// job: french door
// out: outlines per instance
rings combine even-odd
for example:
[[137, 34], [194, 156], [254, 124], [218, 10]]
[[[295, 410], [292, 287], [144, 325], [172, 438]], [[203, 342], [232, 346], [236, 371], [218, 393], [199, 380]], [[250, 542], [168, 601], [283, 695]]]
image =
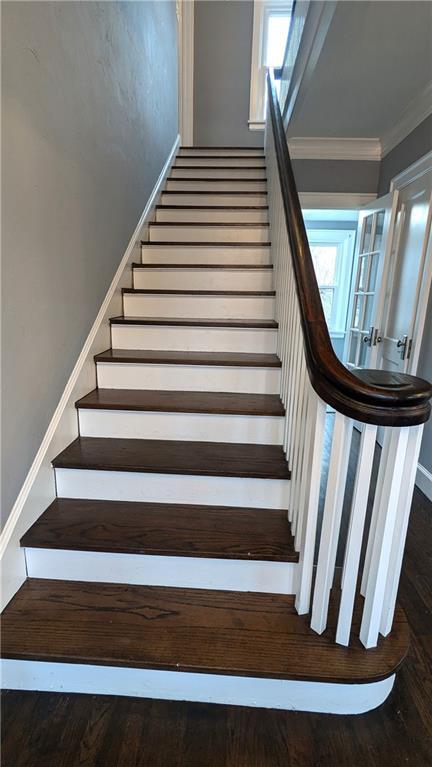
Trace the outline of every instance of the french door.
[[359, 216], [356, 252], [348, 313], [348, 324], [345, 343], [344, 360], [349, 369], [376, 367], [377, 347], [381, 340], [379, 325], [385, 299], [383, 292], [390, 261], [397, 206], [398, 192], [394, 190], [361, 210]]

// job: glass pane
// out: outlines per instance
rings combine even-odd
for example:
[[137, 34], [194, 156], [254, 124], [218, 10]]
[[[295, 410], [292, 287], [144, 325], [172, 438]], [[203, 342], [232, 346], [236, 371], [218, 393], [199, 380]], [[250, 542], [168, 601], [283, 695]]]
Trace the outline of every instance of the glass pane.
[[333, 304], [334, 292], [333, 288], [321, 288], [320, 292], [324, 314], [328, 325], [330, 324], [332, 313]]
[[363, 330], [369, 331], [371, 323], [374, 298], [373, 294], [365, 297], [365, 309], [363, 323]]
[[354, 365], [356, 364], [356, 358], [358, 339], [359, 335], [355, 332], [351, 334], [351, 338], [349, 346], [348, 357], [348, 362]]
[[355, 297], [355, 305], [353, 318], [353, 322], [352, 326], [355, 328], [360, 328], [360, 324], [362, 311], [363, 301], [364, 296], [359, 295]]
[[385, 212], [383, 211], [379, 211], [376, 218], [376, 229], [374, 238], [373, 251], [379, 251], [381, 247], [382, 242], [383, 228]]
[[359, 266], [359, 273], [358, 290], [363, 291], [367, 289], [366, 281], [367, 275], [369, 256], [363, 256], [359, 258], [360, 263]]
[[364, 253], [369, 252], [371, 248], [371, 238], [372, 224], [373, 214], [371, 214], [366, 217], [364, 229], [364, 233], [362, 247], [361, 252]]
[[337, 253], [337, 245], [311, 245], [311, 253], [317, 279], [319, 286], [331, 285], [335, 284]]
[[376, 285], [377, 273], [380, 255], [379, 253], [370, 256], [372, 262], [371, 265], [368, 290], [371, 291], [375, 291]]
[[360, 367], [364, 367], [366, 363], [366, 356], [369, 348], [368, 344], [364, 342], [364, 338], [368, 337], [366, 336], [362, 336], [360, 342], [358, 365]]
[[268, 67], [282, 67], [290, 21], [290, 15], [275, 14], [270, 15], [268, 19], [266, 45], [265, 47], [266, 53], [264, 65]]

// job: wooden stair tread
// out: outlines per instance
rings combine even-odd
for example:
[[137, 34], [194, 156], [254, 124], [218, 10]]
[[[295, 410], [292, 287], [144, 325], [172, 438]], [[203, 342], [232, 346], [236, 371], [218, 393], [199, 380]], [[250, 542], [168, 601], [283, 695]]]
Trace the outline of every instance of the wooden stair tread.
[[168, 474], [242, 477], [288, 480], [290, 475], [282, 446], [231, 443], [143, 439], [113, 438], [78, 437], [53, 460], [53, 466], [57, 468], [100, 470], [101, 471], [123, 471]]
[[196, 557], [243, 560], [297, 562], [299, 557], [295, 551], [286, 512], [277, 510], [178, 504], [172, 504], [57, 498], [21, 539], [21, 545], [25, 547], [91, 551], [145, 555]]
[[154, 317], [121, 316], [110, 318], [110, 323], [119, 325], [123, 324], [138, 325], [163, 325], [172, 326], [215, 327], [257, 328], [266, 329], [277, 329], [278, 327], [276, 320], [257, 319], [236, 319], [204, 318], [184, 318]]
[[[262, 165], [246, 165], [238, 167], [233, 166], [229, 165], [225, 166], [221, 164], [215, 163], [210, 164], [198, 166], [194, 165], [187, 165], [173, 166], [171, 170], [174, 169], [188, 170], [193, 169], [213, 169], [236, 170], [262, 170], [266, 167]], [[219, 157], [214, 157], [215, 160], [219, 159]], [[251, 161], [255, 158], [251, 157]]]
[[259, 367], [281, 368], [281, 362], [276, 354], [228, 352], [214, 352], [147, 350], [109, 349], [98, 354], [94, 358], [96, 362], [119, 363], [129, 363], [198, 365], [210, 366]]
[[[393, 632], [372, 651], [365, 650], [356, 638], [349, 649], [334, 644], [334, 608], [330, 606], [330, 627], [321, 637], [309, 628], [309, 616], [296, 615], [293, 596], [126, 585], [39, 579], [31, 579], [26, 581], [4, 611], [2, 625], [2, 649], [4, 658], [76, 663], [274, 678], [346, 683], [377, 681], [391, 675], [400, 665], [408, 650], [409, 632], [404, 613], [397, 607]], [[356, 611], [353, 625], [358, 629], [360, 614]]]
[[[197, 190], [194, 192], [182, 190], [175, 191], [166, 189], [164, 189], [162, 193], [164, 195], [188, 195], [193, 194], [200, 195], [198, 194], [207, 195], [236, 195], [241, 196], [268, 195], [267, 190], [257, 191], [258, 192], [250, 191], [244, 191], [234, 190], [227, 192], [218, 190], [220, 191], [208, 192], [210, 191]], [[238, 206], [241, 207], [252, 207], [250, 206]]]
[[253, 297], [257, 296], [266, 297], [273, 297], [277, 294], [274, 290], [268, 291], [262, 291], [218, 290], [187, 290], [165, 289], [150, 289], [122, 288], [122, 294], [137, 294], [160, 295], [200, 295], [209, 296], [248, 297]]
[[279, 396], [266, 394], [222, 393], [209, 392], [153, 390], [125, 389], [109, 389], [99, 388], [92, 391], [77, 401], [76, 408], [95, 409], [182, 413], [201, 413], [279, 417], [284, 416], [285, 410]]
[[240, 263], [230, 264], [188, 263], [147, 263], [135, 262], [131, 264], [133, 269], [179, 269], [192, 270], [196, 269], [215, 270], [273, 270], [273, 264], [242, 264]]

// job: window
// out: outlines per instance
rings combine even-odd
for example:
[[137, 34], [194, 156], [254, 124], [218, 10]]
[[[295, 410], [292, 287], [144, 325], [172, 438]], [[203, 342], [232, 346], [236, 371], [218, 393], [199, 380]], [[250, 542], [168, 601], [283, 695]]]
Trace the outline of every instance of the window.
[[286, 0], [255, 0], [254, 7], [253, 40], [251, 70], [250, 105], [249, 128], [255, 130], [264, 128], [266, 109], [266, 90], [265, 83], [267, 67], [277, 68], [282, 66], [291, 18], [292, 8], [293, 3]]
[[345, 333], [349, 296], [349, 288], [352, 271], [355, 232], [347, 230], [329, 230], [307, 229], [308, 238], [324, 312], [330, 334], [335, 337], [343, 337]]

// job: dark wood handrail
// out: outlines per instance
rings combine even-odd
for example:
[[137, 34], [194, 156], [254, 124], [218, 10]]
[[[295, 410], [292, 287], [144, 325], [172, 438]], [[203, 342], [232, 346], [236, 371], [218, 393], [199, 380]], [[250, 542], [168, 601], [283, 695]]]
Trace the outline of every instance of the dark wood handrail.
[[340, 362], [333, 349], [324, 314], [295, 181], [273, 76], [270, 70], [267, 77], [269, 109], [287, 228], [291, 251], [305, 348], [306, 363], [312, 387], [324, 401], [345, 415], [359, 421], [385, 426], [407, 426], [421, 424], [428, 420], [431, 408], [432, 385], [424, 379], [408, 375], [379, 370], [359, 370], [353, 373]]

